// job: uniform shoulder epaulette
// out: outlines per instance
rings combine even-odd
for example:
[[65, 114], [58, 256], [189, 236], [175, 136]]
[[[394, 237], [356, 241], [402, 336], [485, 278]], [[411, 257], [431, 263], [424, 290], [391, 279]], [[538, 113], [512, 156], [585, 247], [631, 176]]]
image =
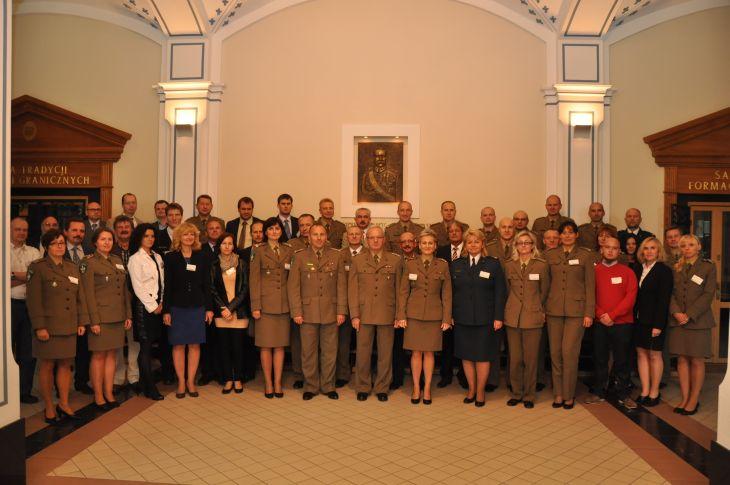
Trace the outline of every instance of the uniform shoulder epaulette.
[[593, 252], [593, 250], [589, 248], [581, 246], [578, 246], [578, 249], [580, 249], [586, 252], [591, 253]]
[[305, 250], [307, 248], [298, 248], [300, 249], [295, 249], [294, 252], [295, 254]]
[[388, 252], [388, 253], [398, 257], [398, 258], [402, 258], [402, 256], [400, 254], [392, 252]]
[[534, 258], [536, 261], [547, 262], [546, 259], [545, 259], [540, 256]]
[[[489, 255], [485, 255], [487, 256], [482, 256], [483, 258], [492, 259], [499, 262], [500, 260], [500, 258]], [[510, 259], [511, 261], [511, 258]]]
[[442, 261], [448, 264], [448, 261], [445, 259], [440, 257], [436, 257], [433, 259]]
[[702, 258], [702, 261], [714, 264], [714, 261], [711, 259], [706, 258]]
[[326, 246], [326, 249], [330, 249], [335, 251], [340, 252], [342, 251], [342, 248], [338, 248], [330, 246]]
[[45, 257], [41, 257], [31, 262], [30, 264], [36, 264], [41, 262], [45, 260]]
[[590, 223], [585, 223], [580, 225], [579, 224], [579, 229], [585, 227], [587, 227], [591, 225]]
[[560, 250], [560, 247], [555, 247], [557, 248], [551, 248], [547, 249], [544, 251], [542, 252], [545, 254], [551, 253]]
[[493, 239], [489, 241], [488, 241], [485, 246], [496, 245], [497, 243], [497, 239]]
[[288, 247], [292, 247], [290, 243], [286, 242], [282, 242], [284, 243], [280, 243], [280, 245]]

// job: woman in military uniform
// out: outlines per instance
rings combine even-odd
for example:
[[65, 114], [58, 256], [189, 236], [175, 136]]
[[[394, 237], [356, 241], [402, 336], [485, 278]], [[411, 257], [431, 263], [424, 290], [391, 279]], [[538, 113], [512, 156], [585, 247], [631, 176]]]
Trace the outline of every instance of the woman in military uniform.
[[544, 253], [550, 268], [550, 287], [546, 307], [549, 343], [551, 355], [554, 399], [553, 408], [573, 409], [577, 378], [578, 362], [584, 329], [592, 325], [595, 311], [595, 282], [594, 267], [595, 257], [589, 249], [578, 247], [576, 243], [578, 232], [577, 225], [572, 221], [565, 221], [559, 227], [561, 245]]
[[465, 234], [465, 243], [467, 255], [452, 262], [451, 273], [453, 292], [453, 301], [452, 310], [455, 327], [455, 356], [462, 359], [462, 363], [468, 383], [468, 392], [464, 400], [465, 404], [475, 403], [478, 408], [485, 405], [485, 388], [490, 368], [490, 362], [499, 357], [500, 333], [503, 326], [506, 292], [503, 270], [498, 259], [487, 255], [484, 243], [485, 235], [477, 229], [468, 229]]
[[420, 233], [418, 240], [421, 253], [419, 257], [405, 261], [398, 297], [397, 326], [405, 329], [404, 334], [403, 348], [411, 351], [411, 367], [413, 383], [413, 390], [411, 400], [412, 404], [419, 404], [421, 397], [420, 381], [422, 369], [424, 375], [423, 404], [431, 404], [431, 383], [434, 366], [434, 352], [442, 350], [442, 331], [452, 328], [451, 309], [452, 301], [450, 277], [447, 260], [433, 257], [437, 247], [436, 234], [428, 229]]
[[711, 307], [717, 288], [717, 276], [715, 264], [710, 260], [701, 258], [701, 243], [695, 235], [683, 235], [680, 240], [681, 257], [674, 267], [674, 285], [670, 305], [669, 336], [668, 349], [670, 353], [678, 356], [677, 369], [682, 399], [674, 412], [686, 415], [694, 415], [699, 407], [698, 399], [705, 378], [705, 364], [704, 359], [712, 356], [711, 343], [711, 329], [716, 325]]
[[[76, 418], [68, 403], [71, 378], [71, 365], [76, 354], [76, 343], [77, 335], [84, 335], [88, 317], [84, 289], [80, 284], [80, 275], [78, 267], [69, 260], [64, 259], [67, 244], [64, 236], [59, 230], [49, 230], [42, 238], [42, 244], [45, 251], [45, 257], [32, 263], [28, 269], [27, 296], [27, 305], [34, 334], [32, 345], [33, 357], [39, 359], [39, 379], [41, 394], [45, 404], [45, 419], [48, 424], [55, 424], [63, 417]], [[54, 409], [53, 398], [54, 367], [56, 367], [55, 381], [58, 392], [59, 403]]]
[[256, 320], [254, 329], [255, 333], [255, 345], [260, 348], [260, 358], [265, 380], [265, 394], [266, 398], [283, 397], [282, 384], [282, 376], [284, 360], [284, 347], [289, 346], [290, 322], [287, 289], [288, 274], [294, 252], [288, 244], [278, 242], [284, 230], [280, 220], [273, 216], [264, 222], [264, 237], [265, 243], [254, 250], [250, 264], [250, 294], [252, 315]]
[[92, 235], [92, 243], [96, 248], [96, 252], [82, 261], [79, 267], [82, 286], [85, 293], [90, 325], [89, 324], [88, 347], [92, 353], [90, 371], [95, 403], [98, 408], [104, 410], [119, 406], [113, 396], [113, 386], [117, 349], [123, 347], [125, 339], [125, 330], [131, 328], [131, 312], [130, 295], [127, 284], [127, 273], [120, 257], [110, 254], [114, 241], [114, 234], [110, 229], [100, 228]]
[[235, 252], [235, 237], [229, 233], [224, 233], [219, 240], [220, 255], [211, 263], [211, 287], [214, 304], [214, 321], [218, 331], [217, 350], [221, 360], [224, 385], [221, 393], [229, 394], [232, 390], [240, 394], [243, 390], [244, 334], [247, 330], [250, 316], [249, 299], [249, 270], [248, 263]]
[[505, 323], [508, 341], [511, 389], [512, 394], [506, 405], [514, 406], [522, 402], [525, 408], [534, 408], [539, 348], [545, 322], [545, 302], [547, 298], [550, 281], [548, 262], [541, 258], [537, 246], [536, 236], [531, 231], [521, 231], [516, 237], [512, 259], [505, 264], [505, 272], [508, 294], [505, 310]]

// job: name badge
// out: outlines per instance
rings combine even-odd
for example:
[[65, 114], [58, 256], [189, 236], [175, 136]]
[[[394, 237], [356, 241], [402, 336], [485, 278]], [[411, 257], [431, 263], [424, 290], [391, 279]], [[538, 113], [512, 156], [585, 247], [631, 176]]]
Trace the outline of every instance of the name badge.
[[72, 276], [68, 276], [69, 281], [74, 284], [78, 285], [79, 283], [79, 282], [78, 278]]
[[484, 271], [480, 271], [479, 276], [482, 278], [489, 279], [491, 275], [490, 274], [489, 272]]
[[124, 271], [125, 269], [123, 265], [124, 264], [115, 264], [116, 268], [120, 270]]
[[539, 281], [540, 279], [540, 275], [536, 273], [533, 273], [529, 274], [529, 280], [532, 281]]
[[285, 263], [284, 265], [284, 269], [286, 270], [290, 270], [291, 267], [290, 263]]
[[573, 259], [568, 261], [569, 265], [579, 265], [579, 259]]
[[187, 264], [186, 266], [186, 270], [188, 271], [192, 271], [192, 272], [196, 271], [196, 265], [192, 264]]
[[349, 272], [350, 268], [350, 265], [345, 265], [344, 267], [345, 271]]
[[611, 283], [614, 284], [621, 284], [622, 282], [622, 277], [612, 277], [611, 279]]
[[691, 281], [697, 284], [697, 285], [701, 285], [703, 282], [704, 281], [703, 278], [702, 278], [697, 275], [693, 275], [691, 279]]
[[418, 277], [418, 275], [417, 274], [409, 273], [408, 278], [409, 276], [409, 280], [414, 281], [416, 281]]
[[236, 273], [236, 268], [232, 267], [225, 271], [225, 273], [228, 275], [232, 275]]

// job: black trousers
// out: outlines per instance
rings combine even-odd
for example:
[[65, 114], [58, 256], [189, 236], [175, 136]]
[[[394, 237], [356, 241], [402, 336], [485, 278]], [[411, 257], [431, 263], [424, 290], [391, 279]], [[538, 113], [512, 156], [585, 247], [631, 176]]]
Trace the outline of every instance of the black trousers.
[[396, 328], [394, 332], [394, 336], [392, 360], [392, 382], [397, 385], [403, 385], [405, 367], [406, 353], [403, 348], [404, 330], [403, 328]]
[[609, 373], [609, 356], [613, 354], [613, 365], [611, 374], [617, 379], [616, 390], [618, 397], [624, 397], [630, 390], [630, 359], [632, 348], [633, 324], [615, 324], [609, 327], [597, 321], [593, 325], [593, 336], [595, 371], [594, 392], [598, 395], [605, 396], [608, 385]]
[[81, 336], [77, 336], [76, 352], [74, 368], [75, 372], [74, 377], [74, 385], [76, 389], [78, 389], [88, 384], [90, 379], [89, 375], [90, 361], [91, 355], [88, 348], [88, 332]]
[[160, 362], [161, 370], [160, 368], [161, 374], [163, 380], [175, 380], [175, 376], [176, 376], [172, 359], [172, 349], [169, 343], [168, 336], [168, 326], [162, 325], [158, 348], [158, 358]]
[[30, 395], [32, 390], [35, 370], [36, 360], [32, 355], [32, 328], [25, 300], [15, 299], [11, 299], [11, 339], [14, 358], [19, 367], [20, 395], [23, 396]]
[[[216, 348], [216, 353], [220, 358], [221, 366], [221, 379], [223, 382], [237, 380], [242, 381], [244, 378], [243, 368], [244, 356], [244, 336], [247, 332], [247, 329], [225, 328], [216, 328], [217, 337]], [[208, 344], [206, 344], [210, 350], [215, 350]]]
[[154, 378], [152, 372], [152, 347], [153, 343], [150, 339], [139, 340], [140, 350], [138, 356], [138, 366], [140, 375], [140, 379], [139, 381], [145, 394], [153, 394], [156, 389]]
[[[245, 328], [243, 338], [243, 354], [242, 358], [243, 374], [243, 379], [247, 381], [255, 379], [256, 371], [258, 364], [258, 353], [255, 346], [253, 337], [248, 335], [248, 329]], [[254, 321], [252, 317], [250, 321]]]
[[458, 372], [461, 377], [463, 374], [463, 370], [460, 359], [454, 357], [454, 333], [453, 328], [442, 332], [442, 347], [440, 365], [440, 375], [442, 380], [452, 381], [453, 377], [453, 371], [454, 365], [458, 365]]
[[221, 376], [221, 360], [217, 351], [218, 347], [218, 334], [219, 329], [215, 327], [214, 322], [206, 326], [206, 343], [201, 345], [200, 365], [202, 377], [211, 380], [220, 380]]

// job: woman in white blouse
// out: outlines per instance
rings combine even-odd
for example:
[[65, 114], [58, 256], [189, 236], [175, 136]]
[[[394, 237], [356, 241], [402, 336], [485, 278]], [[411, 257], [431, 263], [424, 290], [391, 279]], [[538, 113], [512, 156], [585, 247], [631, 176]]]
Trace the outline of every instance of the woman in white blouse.
[[164, 398], [159, 392], [155, 384], [151, 369], [151, 353], [152, 345], [159, 339], [162, 325], [161, 319], [164, 278], [164, 270], [161, 256], [152, 250], [155, 243], [155, 231], [153, 225], [144, 223], [135, 228], [130, 243], [130, 251], [132, 255], [128, 262], [128, 270], [133, 289], [133, 321], [134, 339], [141, 345], [138, 359], [140, 374], [140, 381], [145, 396], [153, 400], [160, 400]]

